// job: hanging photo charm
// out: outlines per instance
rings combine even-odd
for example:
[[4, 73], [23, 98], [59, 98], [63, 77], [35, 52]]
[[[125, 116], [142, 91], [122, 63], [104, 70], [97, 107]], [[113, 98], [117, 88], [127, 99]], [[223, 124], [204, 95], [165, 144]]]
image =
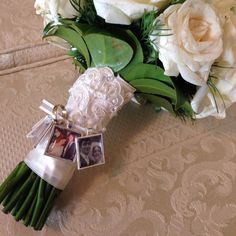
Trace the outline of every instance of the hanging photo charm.
[[104, 148], [103, 141], [103, 136], [100, 132], [100, 134], [96, 134], [88, 135], [77, 138], [77, 146], [78, 152], [77, 159], [78, 169], [83, 169], [96, 166], [98, 165], [105, 164]]
[[68, 115], [66, 110], [64, 106], [59, 104], [55, 106], [49, 102], [43, 99], [41, 106], [40, 104], [40, 109], [47, 113], [48, 115], [35, 124], [32, 129], [27, 135], [27, 137], [32, 139], [35, 147], [41, 143], [46, 139], [48, 142], [44, 154], [45, 156], [49, 156], [54, 158], [58, 158], [73, 161], [71, 162], [76, 162], [77, 158], [76, 159], [78, 151], [76, 147], [77, 137], [81, 136], [81, 134], [69, 128], [70, 124], [68, 120]]
[[77, 138], [81, 136], [80, 134], [74, 131], [63, 126], [55, 125], [52, 131], [51, 136], [49, 139], [44, 155], [49, 156], [56, 158], [62, 158], [66, 160], [69, 160], [73, 162], [76, 162], [77, 156], [77, 150], [76, 146]]
[[46, 156], [50, 156], [56, 158], [60, 158], [74, 162], [76, 162], [76, 157], [78, 152], [76, 146], [77, 138], [82, 135], [77, 132], [69, 128], [70, 124], [68, 120], [68, 114], [65, 107], [62, 105], [57, 105], [53, 107], [52, 112], [53, 117], [54, 121], [54, 126], [51, 132], [51, 135], [48, 141], [48, 142], [44, 155]]

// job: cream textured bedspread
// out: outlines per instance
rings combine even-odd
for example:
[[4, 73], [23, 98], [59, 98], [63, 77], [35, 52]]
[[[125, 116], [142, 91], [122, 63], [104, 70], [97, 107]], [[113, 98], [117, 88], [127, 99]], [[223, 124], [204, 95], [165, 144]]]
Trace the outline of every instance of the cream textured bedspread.
[[[157, 236], [236, 236], [236, 108], [235, 104], [228, 112], [227, 120], [219, 120], [210, 118], [193, 122], [186, 122], [173, 118], [167, 112], [155, 113], [150, 106], [139, 106], [130, 102], [110, 124], [105, 135], [106, 165], [80, 171], [76, 173], [68, 186], [59, 198], [48, 220], [47, 225], [42, 232], [35, 232], [14, 221], [11, 215], [0, 214], [0, 236], [34, 236], [38, 235], [47, 236], [77, 236], [81, 235], [88, 236]], [[45, 115], [38, 108], [41, 100], [45, 98], [54, 103], [65, 103], [68, 95], [67, 90], [74, 82], [78, 74], [65, 52], [46, 43], [41, 40], [42, 19], [34, 14], [33, 1], [28, 0], [22, 1], [0, 1], [0, 155], [0, 180], [1, 182], [17, 163], [23, 159], [32, 146], [25, 136], [33, 124]]]

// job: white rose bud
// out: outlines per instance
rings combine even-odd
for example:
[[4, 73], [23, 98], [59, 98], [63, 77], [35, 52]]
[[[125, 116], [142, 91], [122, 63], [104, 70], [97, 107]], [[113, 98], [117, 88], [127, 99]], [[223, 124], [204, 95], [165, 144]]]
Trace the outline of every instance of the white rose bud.
[[170, 6], [159, 18], [165, 26], [164, 29], [170, 29], [170, 31], [164, 30], [160, 32], [163, 34], [170, 33], [170, 36], [151, 36], [155, 47], [159, 52], [159, 57], [163, 64], [165, 70], [165, 74], [169, 76], [176, 76], [180, 73], [183, 79], [193, 84], [201, 86], [205, 84], [208, 78], [211, 67], [214, 62], [221, 54], [223, 50], [222, 29], [222, 23], [215, 9], [210, 5], [202, 0], [188, 0], [184, 3]]
[[58, 22], [58, 17], [59, 15], [64, 18], [72, 18], [78, 15], [78, 12], [74, 9], [69, 0], [36, 0], [34, 6], [36, 9], [36, 13], [40, 15], [44, 18], [44, 23], [45, 25], [49, 23], [50, 22]]
[[105, 19], [106, 22], [109, 23], [127, 25], [131, 24], [132, 21], [141, 18], [145, 11], [149, 12], [153, 10], [157, 10], [162, 7], [166, 5], [171, 1], [169, 0], [121, 0], [117, 1], [113, 0], [94, 0], [94, 4], [98, 15]]

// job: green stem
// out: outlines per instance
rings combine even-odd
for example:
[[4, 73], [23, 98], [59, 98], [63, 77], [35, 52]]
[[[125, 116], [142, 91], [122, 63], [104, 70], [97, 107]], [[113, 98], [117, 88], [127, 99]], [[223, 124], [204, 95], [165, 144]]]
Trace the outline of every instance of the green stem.
[[51, 184], [47, 183], [46, 185], [45, 192], [45, 199], [49, 199], [48, 198], [51, 192], [52, 188], [54, 188]]
[[28, 212], [27, 212], [26, 216], [24, 220], [24, 224], [25, 226], [29, 226], [30, 223], [32, 218], [33, 212], [34, 211], [37, 199], [37, 195], [35, 195], [33, 202], [32, 202]]
[[10, 200], [14, 193], [14, 191], [9, 192], [8, 194], [4, 199], [2, 203], [3, 206], [5, 207]]
[[16, 216], [16, 215], [18, 211], [22, 205], [24, 201], [27, 194], [28, 193], [25, 193], [21, 195], [17, 201], [12, 211], [12, 215], [15, 216]]
[[9, 180], [10, 182], [12, 178], [15, 177], [22, 164], [22, 162], [20, 162], [10, 174], [1, 185], [0, 188], [0, 193], [2, 191], [5, 186], [9, 183]]
[[[14, 189], [23, 178], [27, 178], [32, 171], [31, 170], [25, 163], [21, 164], [19, 169], [16, 172], [16, 168], [13, 172], [15, 172], [13, 176], [12, 172], [7, 179], [4, 182], [1, 186], [0, 197], [0, 203], [1, 203], [13, 188], [14, 191]], [[12, 178], [9, 178], [10, 177]]]
[[22, 194], [27, 193], [27, 192], [33, 183], [35, 179], [38, 176], [33, 172], [32, 171], [27, 179], [17, 192], [12, 197], [8, 204], [4, 207], [3, 212], [5, 212], [6, 213], [11, 211], [15, 205], [17, 201]]
[[26, 198], [27, 199], [24, 199], [23, 203], [20, 208], [16, 215], [15, 216], [16, 221], [17, 221], [21, 220], [23, 216], [27, 210], [27, 209], [30, 205], [33, 199], [36, 194], [35, 194], [37, 190], [40, 179], [40, 178], [41, 177], [37, 176], [34, 182], [34, 183], [31, 188], [29, 193]]
[[3, 212], [8, 213], [14, 209], [12, 213], [17, 221], [23, 219], [26, 226], [32, 226], [36, 230], [40, 230], [42, 229], [53, 206], [55, 200], [61, 191], [62, 190], [57, 189], [42, 179], [33, 172], [24, 162], [20, 162], [2, 184], [0, 187], [0, 204], [3, 200]]
[[35, 226], [40, 215], [43, 209], [44, 198], [44, 194], [45, 186], [46, 182], [42, 179], [40, 179], [39, 187], [37, 195], [37, 199], [35, 208], [33, 214], [32, 219], [30, 224], [32, 227], [36, 227]]
[[28, 175], [29, 176], [24, 176], [26, 177], [18, 181], [16, 186], [9, 191], [9, 193], [5, 199], [3, 200], [2, 205], [5, 207], [16, 193], [17, 193], [17, 190], [18, 192], [20, 188], [28, 177], [30, 176]]
[[53, 187], [45, 205], [45, 206], [39, 219], [36, 226], [33, 228], [36, 230], [41, 230], [43, 227], [52, 208], [54, 204], [54, 202], [56, 198], [59, 194], [62, 191], [58, 189], [57, 189], [54, 187]]

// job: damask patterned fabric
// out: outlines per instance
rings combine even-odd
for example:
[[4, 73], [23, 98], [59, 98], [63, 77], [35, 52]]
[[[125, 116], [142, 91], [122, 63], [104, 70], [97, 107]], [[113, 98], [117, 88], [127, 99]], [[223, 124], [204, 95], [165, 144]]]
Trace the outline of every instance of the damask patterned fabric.
[[[104, 165], [76, 172], [68, 186], [59, 198], [42, 232], [35, 232], [14, 221], [11, 215], [5, 215], [0, 211], [0, 235], [35, 236], [76, 236], [80, 235], [89, 236], [137, 236], [152, 236], [156, 235], [165, 236], [234, 236], [236, 232], [236, 105], [231, 107], [225, 120], [218, 120], [210, 118], [193, 122], [189, 121], [184, 122], [171, 116], [166, 112], [155, 113], [150, 105], [140, 106], [131, 102], [122, 109], [109, 125], [105, 134], [105, 146], [106, 164]], [[41, 19], [35, 16], [33, 5], [33, 1], [25, 0], [24, 3], [10, 0], [0, 2], [0, 113], [0, 182], [4, 179], [19, 161], [23, 159], [33, 145], [24, 137], [32, 125], [45, 115], [38, 108], [42, 99], [46, 99], [53, 103], [65, 103], [69, 95], [68, 90], [79, 74], [63, 51], [41, 41], [40, 34], [42, 27]]]

